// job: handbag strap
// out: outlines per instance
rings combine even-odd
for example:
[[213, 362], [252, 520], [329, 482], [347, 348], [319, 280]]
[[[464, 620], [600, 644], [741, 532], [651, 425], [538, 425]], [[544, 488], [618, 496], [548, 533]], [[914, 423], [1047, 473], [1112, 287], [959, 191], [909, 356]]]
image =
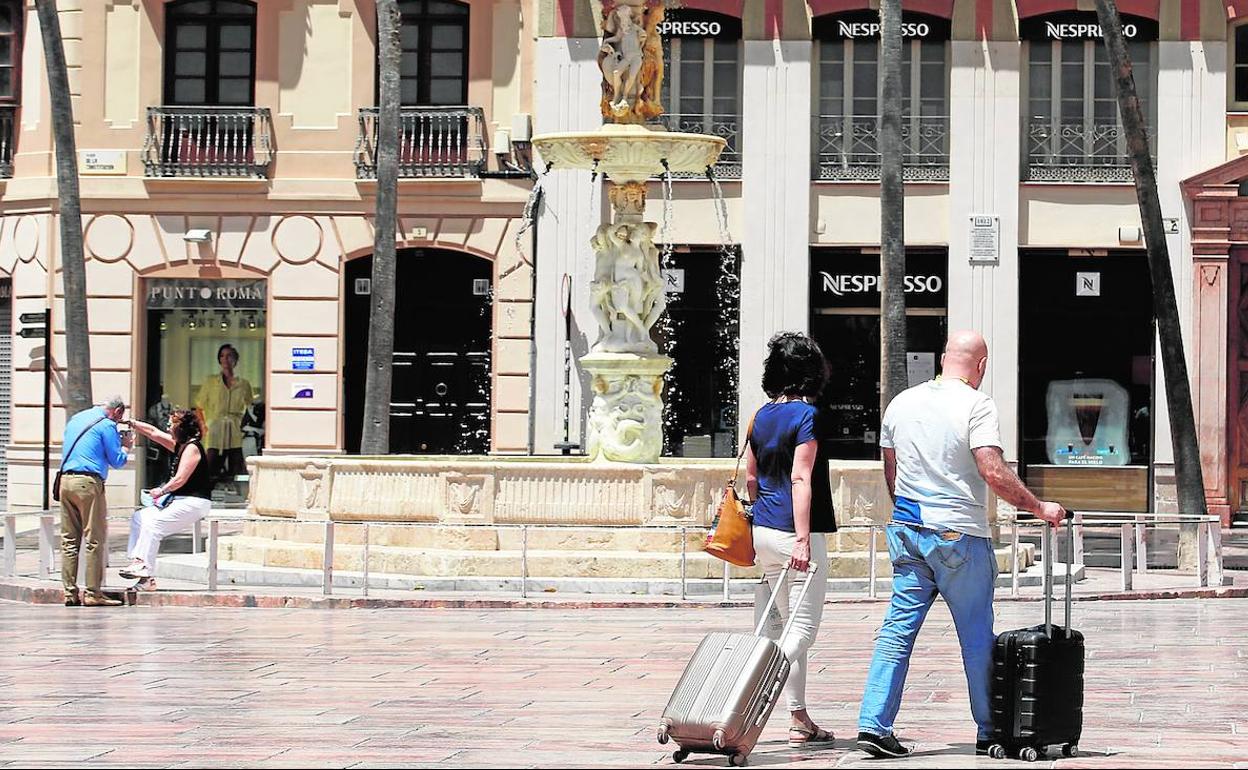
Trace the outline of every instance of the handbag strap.
[[739, 474], [741, 462], [748, 447], [752, 433], [752, 429], [759, 410], [756, 411], [749, 421], [747, 428], [747, 432], [740, 451], [738, 455], [735, 470], [729, 486], [735, 487]]
[[84, 436], [90, 432], [99, 424], [109, 417], [105, 414], [93, 422], [77, 436], [73, 442], [71, 442], [69, 450], [63, 455], [60, 469], [63, 473], [65, 463], [73, 452], [79, 442]]

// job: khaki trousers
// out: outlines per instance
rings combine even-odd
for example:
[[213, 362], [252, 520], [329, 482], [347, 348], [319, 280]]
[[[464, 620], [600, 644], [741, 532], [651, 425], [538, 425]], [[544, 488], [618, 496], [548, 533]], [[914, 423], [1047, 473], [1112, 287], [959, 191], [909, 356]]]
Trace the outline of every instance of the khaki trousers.
[[61, 483], [61, 525], [62, 581], [66, 593], [76, 593], [80, 544], [85, 551], [87, 560], [86, 587], [88, 594], [99, 596], [107, 563], [107, 507], [104, 484], [93, 477], [76, 475], [63, 475]]

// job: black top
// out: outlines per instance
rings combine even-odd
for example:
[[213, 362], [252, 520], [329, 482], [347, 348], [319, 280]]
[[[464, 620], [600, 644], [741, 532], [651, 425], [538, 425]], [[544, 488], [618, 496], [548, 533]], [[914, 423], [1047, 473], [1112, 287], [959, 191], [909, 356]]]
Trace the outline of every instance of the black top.
[[811, 507], [810, 512], [811, 532], [832, 533], [837, 531], [836, 519], [831, 487], [829, 459], [831, 455], [829, 438], [830, 434], [829, 415], [825, 409], [819, 409], [814, 418], [815, 434], [818, 440], [818, 447], [812, 470], [811, 489]]
[[184, 485], [172, 492], [176, 495], [211, 500], [211, 493], [214, 486], [206, 453], [199, 440], [194, 440], [175, 447], [174, 457], [171, 461], [170, 478], [176, 476], [185, 449], [191, 446], [198, 447], [200, 454], [200, 460]]

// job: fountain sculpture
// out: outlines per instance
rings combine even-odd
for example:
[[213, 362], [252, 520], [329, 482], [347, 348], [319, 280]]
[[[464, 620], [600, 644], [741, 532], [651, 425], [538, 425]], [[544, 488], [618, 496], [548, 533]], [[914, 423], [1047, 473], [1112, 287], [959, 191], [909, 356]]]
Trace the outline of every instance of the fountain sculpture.
[[714, 164], [726, 143], [721, 137], [668, 131], [652, 122], [663, 113], [659, 100], [663, 77], [662, 47], [658, 29], [666, 10], [664, 0], [617, 0], [604, 3], [603, 40], [597, 60], [603, 75], [602, 113], [605, 124], [597, 131], [557, 133], [535, 136], [533, 142], [550, 169], [586, 169], [606, 177], [614, 221], [600, 225], [590, 242], [596, 257], [594, 276], [590, 285], [591, 307], [599, 328], [599, 338], [580, 362], [592, 378], [593, 398], [588, 421], [587, 454], [594, 459], [639, 463], [657, 462], [662, 449], [662, 378], [672, 360], [660, 354], [650, 332], [666, 308], [664, 283], [654, 240], [657, 223], [643, 221], [648, 181], [662, 174], [705, 171]]

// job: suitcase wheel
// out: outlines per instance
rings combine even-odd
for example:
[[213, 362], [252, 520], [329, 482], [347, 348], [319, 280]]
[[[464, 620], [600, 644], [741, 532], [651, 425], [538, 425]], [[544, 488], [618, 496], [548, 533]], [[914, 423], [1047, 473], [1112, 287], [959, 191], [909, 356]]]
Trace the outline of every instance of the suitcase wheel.
[[728, 762], [729, 766], [733, 766], [744, 767], [747, 762], [747, 755], [743, 753], [736, 753], [728, 756]]
[[1035, 762], [1039, 757], [1039, 752], [1033, 747], [1028, 746], [1023, 748], [1019, 751], [1019, 758], [1029, 762]]
[[689, 756], [689, 752], [683, 749], [679, 749], [672, 753], [672, 758], [674, 762], [678, 763], [682, 763]]
[[712, 737], [712, 745], [717, 751], [721, 751], [725, 748], [724, 743], [724, 733], [722, 729], [716, 730]]
[[1062, 751], [1064, 757], [1075, 757], [1079, 755], [1079, 748], [1077, 744], [1065, 744]]
[[1006, 748], [1000, 744], [992, 744], [988, 750], [988, 756], [994, 759], [1006, 759]]
[[666, 745], [669, 741], [669, 737], [666, 723], [658, 728], [657, 738], [659, 745]]

